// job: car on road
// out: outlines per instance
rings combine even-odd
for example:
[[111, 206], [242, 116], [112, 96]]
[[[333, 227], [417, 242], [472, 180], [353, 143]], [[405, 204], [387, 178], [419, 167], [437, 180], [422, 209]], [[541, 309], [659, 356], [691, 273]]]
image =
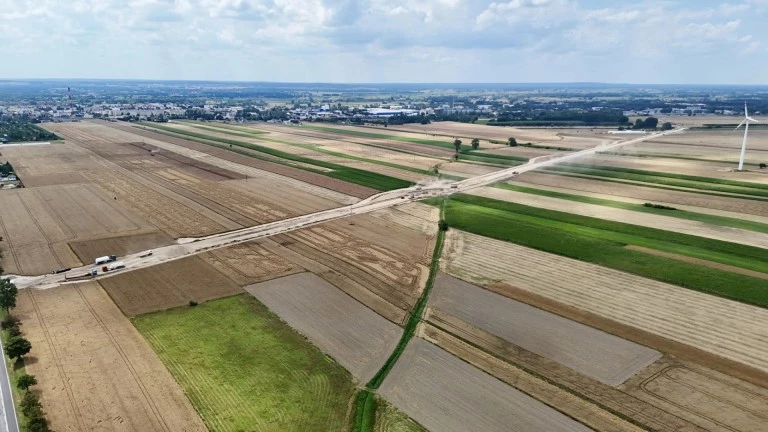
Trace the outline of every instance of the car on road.
[[52, 271], [52, 274], [57, 274], [64, 273], [71, 270], [71, 268], [61, 268]]
[[147, 250], [149, 251], [144, 252], [139, 255], [140, 258], [143, 258], [148, 257], [153, 255], [153, 251], [151, 250]]

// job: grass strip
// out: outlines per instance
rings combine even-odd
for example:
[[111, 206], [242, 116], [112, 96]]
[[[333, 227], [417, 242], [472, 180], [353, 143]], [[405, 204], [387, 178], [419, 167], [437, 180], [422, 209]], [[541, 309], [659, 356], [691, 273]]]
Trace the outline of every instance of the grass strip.
[[[6, 356], [4, 349], [7, 345], [10, 335], [8, 330], [1, 330], [0, 337], [2, 337], [2, 343], [3, 351], [0, 355], [5, 356], [5, 360], [15, 410], [20, 432], [26, 432], [29, 430], [28, 425], [28, 419], [21, 411], [20, 404], [24, 395], [24, 391], [18, 388], [17, 384], [19, 377], [26, 374], [25, 364], [23, 359], [19, 361], [14, 361]], [[0, 314], [0, 319], [3, 319], [7, 315], [4, 310]]]
[[[152, 124], [147, 127], [172, 134], [181, 135], [196, 142], [209, 145], [211, 141], [249, 149], [284, 160], [302, 163], [328, 169], [332, 171], [314, 170], [299, 166], [283, 163], [283, 164], [319, 174], [383, 191], [405, 188], [411, 186], [411, 182], [382, 174], [374, 173], [359, 169], [317, 160], [246, 142], [221, 138], [177, 129], [170, 127]], [[274, 162], [281, 163], [280, 161], [266, 159]]]
[[527, 187], [514, 184], [504, 183], [500, 183], [495, 187], [514, 191], [584, 203], [659, 215], [673, 217], [701, 222], [720, 226], [724, 226], [758, 232], [764, 233], [768, 233], [768, 224], [746, 220], [676, 209], [672, 210], [649, 207], [642, 204], [637, 204], [580, 195]]
[[430, 267], [429, 276], [422, 294], [414, 306], [407, 322], [400, 340], [391, 355], [376, 374], [367, 384], [367, 387], [371, 389], [378, 389], [401, 355], [404, 351], [408, 343], [415, 333], [416, 328], [421, 319], [424, 310], [437, 273], [439, 269], [439, 262], [442, 250], [445, 235], [445, 231], [439, 230], [438, 233]]
[[[545, 210], [475, 196], [457, 195], [447, 204], [446, 219], [450, 226], [461, 230], [592, 263], [688, 288], [763, 307], [768, 307], [768, 294], [764, 280], [712, 268], [635, 251], [625, 248], [627, 244], [639, 244], [659, 250], [676, 249], [679, 254], [693, 256], [709, 250], [685, 244], [689, 243], [699, 246], [710, 245], [720, 250], [711, 253], [707, 259], [720, 262], [723, 256], [733, 261], [749, 260], [753, 265], [748, 266], [736, 265], [743, 268], [753, 267], [764, 268], [764, 250], [664, 231]], [[667, 241], [654, 239], [659, 235], [667, 237]], [[739, 257], [757, 254], [749, 259]], [[726, 254], [730, 249], [734, 254]]]
[[[626, 156], [636, 158], [659, 158], [670, 159], [687, 160], [701, 162], [718, 163], [727, 164], [733, 166], [737, 165], [739, 161], [733, 161], [709, 159], [702, 158], [688, 157], [673, 155], [653, 153], [638, 153], [614, 151], [607, 151], [605, 152], [597, 152], [596, 155], [605, 155]], [[744, 165], [747, 166], [759, 167], [759, 163], [753, 163], [745, 162]]]
[[[320, 153], [342, 158], [352, 160], [370, 163], [425, 175], [434, 175], [429, 171], [410, 167], [384, 161], [375, 160], [337, 152], [323, 148], [317, 145], [303, 144], [261, 136], [265, 132], [257, 132], [257, 134], [251, 135], [243, 133], [237, 135], [269, 142], [273, 142], [286, 145], [302, 148]], [[212, 127], [191, 123], [186, 123], [192, 127], [222, 133], [235, 134], [229, 130], [231, 126], [223, 128]]]
[[374, 428], [377, 406], [377, 401], [372, 392], [366, 389], [362, 389], [356, 394], [355, 407], [355, 411], [353, 419], [353, 432], [372, 432]]

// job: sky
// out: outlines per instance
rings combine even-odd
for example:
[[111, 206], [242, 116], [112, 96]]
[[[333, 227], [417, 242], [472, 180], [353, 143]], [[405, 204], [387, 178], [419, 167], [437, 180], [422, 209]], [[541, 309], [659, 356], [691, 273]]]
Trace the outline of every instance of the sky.
[[767, 84], [768, 54], [768, 0], [717, 1], [705, 0], [641, 0], [637, 1], [577, 0], [65, 0], [0, 0], [0, 78], [69, 78], [266, 81], [295, 82], [480, 82], [509, 83], [538, 82], [588, 82], [690, 84]]

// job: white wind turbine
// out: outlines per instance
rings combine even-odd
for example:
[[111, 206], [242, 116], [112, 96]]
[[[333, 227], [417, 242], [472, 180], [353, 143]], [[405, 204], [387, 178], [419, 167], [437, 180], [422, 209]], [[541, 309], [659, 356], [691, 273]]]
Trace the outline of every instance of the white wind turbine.
[[744, 162], [746, 147], [749, 124], [752, 123], [759, 123], [758, 121], [748, 116], [747, 105], [745, 101], [745, 106], [744, 110], [745, 114], [745, 119], [734, 129], [736, 130], [744, 124], [745, 130], [742, 146], [741, 149], [738, 171], [742, 171]]

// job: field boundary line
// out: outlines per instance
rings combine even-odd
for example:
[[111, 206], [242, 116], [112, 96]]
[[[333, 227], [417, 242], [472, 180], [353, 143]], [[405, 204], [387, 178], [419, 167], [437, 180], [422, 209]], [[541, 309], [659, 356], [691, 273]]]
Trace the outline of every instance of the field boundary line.
[[59, 267], [63, 267], [62, 263], [58, 256], [53, 249], [53, 247], [50, 239], [43, 229], [38, 221], [32, 213], [23, 198], [22, 194], [18, 194], [18, 198], [29, 218], [35, 225], [40, 233], [46, 240], [47, 246], [53, 257], [56, 261]]

